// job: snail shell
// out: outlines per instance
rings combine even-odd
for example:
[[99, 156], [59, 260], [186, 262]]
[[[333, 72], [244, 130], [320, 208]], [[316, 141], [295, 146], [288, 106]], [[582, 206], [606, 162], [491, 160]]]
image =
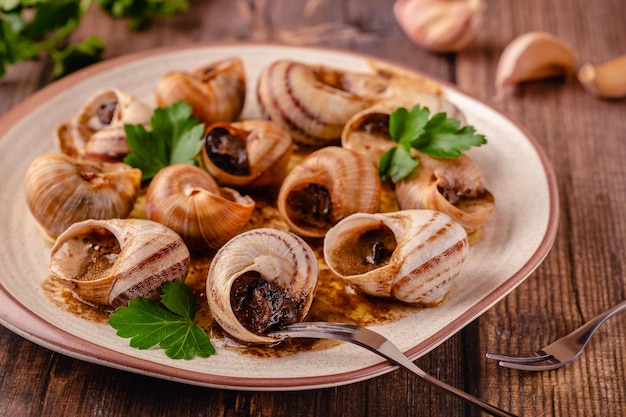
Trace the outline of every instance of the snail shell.
[[301, 238], [287, 231], [267, 228], [258, 228], [239, 234], [224, 245], [217, 253], [211, 263], [207, 278], [206, 287], [207, 300], [213, 317], [226, 333], [241, 341], [256, 344], [275, 343], [280, 340], [263, 334], [286, 324], [303, 321], [310, 308], [316, 290], [318, 271], [317, 259], [313, 251]]
[[243, 110], [246, 92], [246, 77], [242, 61], [238, 57], [209, 64], [189, 72], [175, 71], [165, 74], [157, 83], [155, 91], [157, 103], [161, 108], [181, 100], [187, 101], [193, 109], [193, 113], [198, 119], [206, 124], [222, 121], [235, 121]]
[[220, 185], [234, 187], [247, 187], [254, 188], [279, 185], [286, 175], [288, 164], [292, 154], [292, 140], [287, 131], [275, 123], [267, 120], [247, 120], [233, 123], [215, 123], [207, 128], [202, 149], [202, 155], [204, 166]]
[[405, 210], [391, 213], [358, 213], [345, 218], [329, 230], [324, 240], [324, 258], [331, 271], [365, 293], [382, 297], [392, 297], [407, 303], [429, 305], [440, 303], [449, 290], [454, 278], [458, 275], [468, 258], [469, 249], [467, 235], [464, 229], [447, 215], [429, 210]]
[[419, 153], [419, 159], [420, 163], [416, 170], [408, 177], [396, 183], [396, 195], [400, 209], [429, 209], [443, 212], [459, 223], [470, 233], [482, 225], [489, 219], [495, 208], [495, 200], [493, 195], [485, 188], [482, 173], [478, 165], [470, 157], [465, 154], [458, 158], [435, 158]]
[[150, 107], [132, 96], [114, 88], [99, 90], [91, 96], [71, 121], [62, 123], [55, 129], [54, 134], [55, 141], [61, 152], [74, 157], [83, 157], [100, 161], [115, 162], [121, 161], [131, 150], [126, 140], [124, 129], [124, 124], [149, 124], [153, 111]]
[[283, 182], [278, 195], [277, 206], [281, 215], [293, 231], [302, 236], [311, 237], [323, 237], [329, 228], [348, 215], [358, 212], [372, 213], [377, 211], [380, 203], [381, 185], [376, 167], [357, 153], [340, 147], [330, 146], [313, 152], [291, 170]]
[[[373, 103], [373, 99], [362, 96], [349, 90], [350, 86], [342, 84], [341, 72], [322, 67], [292, 61], [282, 60], [271, 64], [262, 71], [257, 84], [257, 96], [261, 111], [266, 117], [280, 125], [288, 131], [296, 143], [315, 147], [319, 147], [338, 143], [345, 124], [352, 115], [368, 107]], [[362, 86], [354, 88], [363, 90]]]
[[51, 250], [49, 268], [52, 277], [71, 289], [77, 298], [88, 304], [116, 308], [125, 304], [137, 297], [155, 298], [162, 283], [172, 280], [184, 281], [189, 270], [190, 255], [181, 238], [174, 232], [161, 224], [143, 219], [124, 219], [94, 220], [90, 219], [73, 224], [64, 233], [60, 235]]
[[178, 233], [193, 252], [201, 252], [209, 248], [218, 248], [242, 229], [250, 217], [255, 206], [254, 201], [248, 196], [242, 196], [236, 191], [226, 187], [220, 188], [213, 178], [204, 170], [196, 166], [184, 164], [175, 164], [161, 169], [152, 180], [148, 188], [146, 198], [146, 213], [148, 218], [163, 224]]
[[76, 159], [64, 154], [46, 154], [35, 159], [28, 168], [23, 185], [27, 205], [34, 218], [45, 232], [53, 238], [60, 234], [73, 223], [88, 219], [125, 218], [130, 214], [134, 206], [141, 185], [141, 171], [122, 163], [105, 163]]
[[346, 124], [342, 133], [341, 142], [343, 147], [360, 153], [377, 166], [382, 155], [396, 144], [389, 135], [389, 121], [391, 113], [402, 106], [410, 111], [417, 104], [429, 108], [431, 116], [437, 113], [444, 112], [450, 117], [456, 118], [462, 125], [466, 123], [465, 116], [458, 108], [441, 96], [422, 93], [399, 98], [395, 98], [382, 101], [354, 115]]

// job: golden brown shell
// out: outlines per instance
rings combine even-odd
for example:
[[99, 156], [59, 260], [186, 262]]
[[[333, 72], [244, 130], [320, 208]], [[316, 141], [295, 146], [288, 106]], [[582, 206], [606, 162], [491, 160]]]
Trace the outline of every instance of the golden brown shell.
[[193, 114], [201, 121], [207, 124], [223, 121], [233, 121], [238, 118], [244, 106], [246, 93], [246, 77], [242, 61], [238, 58], [224, 60], [206, 65], [190, 72], [178, 71], [169, 72], [158, 81], [155, 90], [157, 104], [161, 107], [170, 105], [177, 101], [184, 100], [190, 104], [193, 109]]
[[277, 204], [279, 212], [292, 229], [298, 234], [309, 237], [323, 237], [328, 229], [340, 220], [349, 215], [358, 212], [372, 213], [377, 211], [380, 203], [381, 187], [378, 171], [374, 165], [355, 152], [340, 147], [330, 146], [315, 151], [294, 167], [284, 180], [279, 192]]
[[76, 297], [89, 304], [115, 308], [126, 304], [131, 300], [138, 297], [154, 298], [158, 296], [160, 287], [164, 282], [172, 280], [185, 281], [189, 269], [190, 255], [181, 238], [171, 230], [161, 224], [143, 219], [121, 219], [99, 220], [91, 219], [75, 223], [59, 236], [51, 250], [49, 268], [52, 277], [72, 290]]
[[478, 228], [489, 219], [495, 208], [495, 200], [493, 195], [485, 188], [482, 173], [479, 167], [470, 157], [465, 154], [458, 158], [435, 158], [419, 153], [419, 159], [420, 163], [416, 170], [408, 177], [396, 183], [396, 191], [399, 207], [403, 209], [428, 209], [440, 211], [448, 215], [464, 227], [469, 232]]
[[373, 99], [351, 92], [350, 88], [359, 89], [363, 86], [350, 86], [343, 83], [342, 72], [323, 67], [292, 61], [285, 60], [274, 62], [264, 69], [259, 78], [257, 86], [257, 96], [261, 111], [266, 117], [280, 125], [288, 131], [296, 143], [316, 147], [338, 144], [344, 125], [352, 115], [368, 107], [373, 103]]
[[318, 273], [317, 259], [313, 251], [301, 238], [287, 231], [267, 228], [258, 228], [239, 234], [224, 245], [217, 253], [211, 263], [206, 282], [207, 299], [212, 315], [225, 332], [243, 342], [260, 344], [275, 343], [279, 340], [264, 334], [270, 331], [277, 330], [281, 325], [303, 321], [310, 308], [316, 289]]
[[60, 151], [70, 156], [108, 162], [120, 162], [131, 150], [126, 140], [124, 124], [148, 124], [153, 111], [150, 107], [132, 96], [115, 88], [101, 89], [90, 96], [71, 121], [62, 123], [55, 128], [54, 135], [55, 142]]
[[35, 159], [28, 168], [24, 181], [23, 188], [27, 205], [34, 218], [45, 232], [53, 238], [59, 235], [73, 223], [88, 219], [125, 218], [132, 212], [141, 184], [141, 171], [122, 163], [105, 163], [76, 159], [64, 154], [45, 154]]
[[381, 297], [392, 297], [407, 303], [429, 305], [441, 302], [469, 257], [469, 246], [466, 231], [446, 214], [430, 210], [404, 210], [389, 213], [357, 213], [347, 217], [329, 230], [324, 240], [324, 259], [331, 270], [356, 288], [368, 294]]
[[292, 140], [288, 132], [274, 122], [263, 120], [246, 120], [232, 123], [215, 123], [206, 129], [202, 151], [202, 158], [204, 166], [220, 185], [232, 187], [244, 187], [255, 188], [280, 185], [287, 172], [287, 167], [292, 154]]
[[236, 191], [229, 188], [220, 188], [213, 178], [204, 170], [196, 166], [184, 164], [175, 164], [161, 169], [152, 180], [148, 188], [146, 199], [146, 213], [148, 218], [163, 224], [175, 231], [181, 236], [192, 252], [200, 252], [220, 247], [242, 229], [250, 217], [255, 206], [254, 202], [250, 197], [241, 195]]

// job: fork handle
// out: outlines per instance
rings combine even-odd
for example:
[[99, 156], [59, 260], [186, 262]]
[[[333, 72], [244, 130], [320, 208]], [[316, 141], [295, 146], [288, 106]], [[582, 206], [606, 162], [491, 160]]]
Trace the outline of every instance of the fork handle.
[[563, 338], [574, 339], [578, 344], [583, 346], [586, 345], [591, 337], [595, 332], [606, 320], [623, 311], [626, 311], [626, 299], [606, 311], [596, 316], [580, 327]]

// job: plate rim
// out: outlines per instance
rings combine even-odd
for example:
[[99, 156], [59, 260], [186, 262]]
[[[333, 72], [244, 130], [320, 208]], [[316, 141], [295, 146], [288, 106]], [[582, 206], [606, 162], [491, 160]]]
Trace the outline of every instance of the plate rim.
[[[372, 60], [432, 78], [447, 88], [478, 102], [499, 114], [521, 131], [536, 153], [543, 168], [546, 179], [549, 199], [548, 220], [545, 233], [535, 251], [523, 265], [505, 281], [470, 307], [465, 313], [455, 318], [428, 338], [405, 352], [412, 361], [424, 355], [441, 344], [502, 299], [524, 281], [543, 261], [550, 251], [555, 240], [559, 221], [559, 199], [556, 175], [544, 149], [535, 137], [519, 122], [505, 111], [449, 82], [404, 64], [361, 52], [326, 46], [302, 46], [273, 42], [213, 42], [209, 41], [159, 47], [110, 58], [75, 72], [49, 84], [26, 98], [0, 117], [0, 140], [34, 108], [42, 105], [65, 89], [117, 66], [152, 57], [190, 49], [234, 47], [264, 47], [284, 49], [300, 49], [349, 55], [365, 60]], [[382, 375], [398, 368], [388, 362], [382, 362], [352, 371], [314, 376], [279, 378], [264, 378], [224, 376], [177, 368], [118, 352], [73, 335], [43, 319], [26, 307], [9, 292], [0, 280], [0, 324], [20, 336], [45, 348], [80, 360], [153, 377], [195, 385], [227, 389], [264, 391], [316, 389], [350, 384]]]

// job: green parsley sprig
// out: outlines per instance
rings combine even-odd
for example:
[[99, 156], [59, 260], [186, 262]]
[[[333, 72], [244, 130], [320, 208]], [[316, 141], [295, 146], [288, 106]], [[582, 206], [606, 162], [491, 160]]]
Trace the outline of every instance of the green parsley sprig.
[[196, 311], [195, 299], [192, 290], [186, 285], [178, 281], [168, 281], [162, 287], [161, 305], [153, 300], [141, 297], [131, 300], [127, 307], [120, 307], [109, 317], [109, 324], [117, 331], [117, 335], [124, 338], [131, 338], [130, 346], [141, 349], [148, 349], [158, 345], [165, 350], [165, 354], [172, 359], [183, 359], [190, 360], [196, 356], [204, 358], [215, 354], [215, 350], [206, 333], [199, 325], [194, 322]]
[[[103, 57], [105, 42], [97, 36], [90, 36], [79, 42], [72, 40], [71, 35], [78, 27], [84, 15], [92, 5], [92, 0], [0, 0], [0, 78], [5, 75], [7, 66], [23, 61], [36, 59], [46, 52], [53, 66], [52, 77], [57, 78], [75, 70], [97, 62]], [[151, 16], [164, 17], [186, 11], [189, 7], [187, 0], [97, 0], [102, 11], [114, 18], [129, 18], [130, 29], [139, 29]]]
[[409, 111], [402, 107], [391, 113], [389, 121], [389, 135], [398, 144], [381, 156], [379, 164], [379, 174], [382, 180], [389, 178], [394, 183], [410, 175], [419, 164], [419, 158], [412, 155], [412, 149], [414, 149], [437, 158], [456, 158], [461, 156], [462, 151], [468, 150], [473, 146], [480, 146], [487, 143], [484, 135], [478, 134], [473, 126], [460, 127], [460, 122], [456, 119], [447, 117], [446, 113], [437, 113], [431, 119], [429, 109], [418, 104]]
[[142, 179], [151, 179], [158, 171], [166, 166], [179, 163], [197, 165], [196, 157], [201, 150], [204, 130], [204, 124], [200, 123], [192, 114], [192, 108], [187, 102], [182, 100], [163, 108], [156, 108], [150, 122], [152, 130], [148, 130], [142, 125], [132, 125], [128, 124], [124, 125], [127, 141], [132, 151], [125, 157], [124, 162], [142, 171]]

